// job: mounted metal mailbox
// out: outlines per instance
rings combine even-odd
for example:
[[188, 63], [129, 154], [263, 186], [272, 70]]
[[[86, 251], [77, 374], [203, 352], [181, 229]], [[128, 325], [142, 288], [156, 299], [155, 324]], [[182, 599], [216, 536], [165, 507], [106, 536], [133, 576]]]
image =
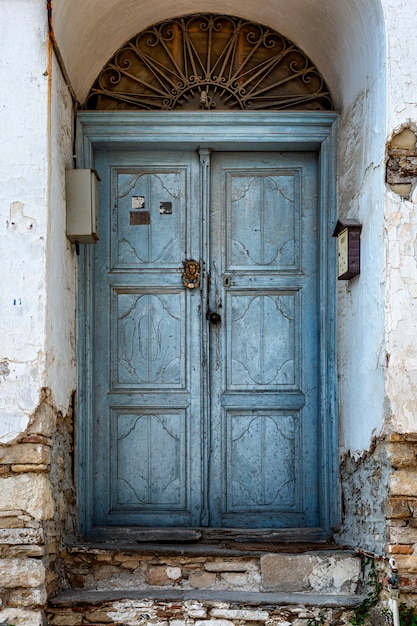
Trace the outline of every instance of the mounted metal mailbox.
[[338, 220], [332, 237], [338, 237], [338, 280], [348, 280], [356, 276], [360, 273], [360, 236], [362, 225], [355, 220], [349, 219], [344, 220]]
[[85, 244], [94, 243], [99, 239], [98, 228], [98, 183], [100, 179], [97, 172], [92, 169], [72, 169], [66, 171], [66, 233], [69, 240], [74, 243], [81, 243]]

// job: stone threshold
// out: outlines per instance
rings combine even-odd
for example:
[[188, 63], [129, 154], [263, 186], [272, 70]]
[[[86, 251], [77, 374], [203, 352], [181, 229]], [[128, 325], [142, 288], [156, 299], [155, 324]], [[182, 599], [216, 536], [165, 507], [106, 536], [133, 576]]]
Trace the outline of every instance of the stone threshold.
[[142, 542], [113, 540], [108, 541], [66, 542], [65, 547], [68, 553], [73, 555], [80, 554], [97, 554], [117, 552], [147, 556], [190, 556], [245, 557], [260, 556], [266, 553], [299, 554], [305, 553], [322, 555], [331, 554], [357, 554], [350, 548], [345, 548], [332, 543], [311, 543], [307, 542], [293, 543], [234, 542], [198, 543], [167, 542], [147, 543]]
[[195, 589], [190, 590], [176, 589], [128, 590], [107, 590], [103, 591], [85, 590], [62, 591], [54, 597], [49, 599], [50, 606], [57, 608], [62, 608], [87, 605], [95, 606], [127, 600], [140, 601], [151, 601], [165, 603], [171, 602], [176, 603], [186, 601], [195, 601], [207, 604], [222, 602], [237, 606], [249, 606], [278, 607], [296, 605], [324, 608], [352, 609], [360, 605], [367, 595], [329, 594], [299, 592], [287, 593], [201, 590]]

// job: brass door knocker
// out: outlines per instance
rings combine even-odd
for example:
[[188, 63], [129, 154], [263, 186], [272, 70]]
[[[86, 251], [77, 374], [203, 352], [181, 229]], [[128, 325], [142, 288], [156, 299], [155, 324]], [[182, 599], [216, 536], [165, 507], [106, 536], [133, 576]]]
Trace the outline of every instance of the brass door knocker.
[[194, 289], [199, 287], [200, 281], [200, 266], [199, 262], [190, 259], [183, 261], [184, 270], [183, 277], [183, 283], [186, 288], [190, 289]]

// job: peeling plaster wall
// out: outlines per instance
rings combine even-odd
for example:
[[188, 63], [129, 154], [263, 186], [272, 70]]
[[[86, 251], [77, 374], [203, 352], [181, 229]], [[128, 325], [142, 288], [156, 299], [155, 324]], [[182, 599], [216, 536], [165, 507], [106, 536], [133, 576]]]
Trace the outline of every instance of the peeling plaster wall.
[[0, 65], [0, 97], [2, 121], [1, 126], [0, 177], [2, 181], [0, 188], [0, 250], [2, 286], [0, 293], [0, 334], [1, 338], [0, 361], [0, 443], [7, 442], [16, 438], [28, 425], [30, 417], [38, 403], [40, 391], [45, 379], [46, 356], [45, 351], [45, 317], [47, 290], [45, 270], [48, 232], [48, 141], [47, 122], [48, 84], [48, 42], [46, 18], [41, 0], [29, 0], [25, 2], [0, 2], [0, 39], [5, 52]]
[[[416, 190], [408, 201], [393, 193], [387, 188], [385, 196], [385, 217], [387, 260], [387, 271], [385, 288], [386, 310], [386, 350], [389, 355], [386, 380], [386, 392], [390, 415], [387, 429], [404, 433], [417, 431], [416, 399], [417, 385], [417, 203]], [[388, 139], [402, 127], [409, 126], [415, 131], [417, 123], [417, 65], [413, 60], [417, 55], [415, 35], [417, 27], [417, 8], [415, 3], [400, 3], [401, 11], [396, 10], [398, 3], [393, 0], [384, 0], [387, 21], [388, 41], [387, 58], [389, 87], [388, 102]]]
[[56, 406], [64, 415], [67, 411], [70, 395], [77, 385], [77, 374], [75, 356], [76, 261], [75, 246], [71, 245], [66, 236], [65, 175], [65, 169], [73, 167], [73, 108], [72, 99], [54, 55], [52, 55], [51, 72], [50, 129], [51, 133], [50, 148], [50, 181], [48, 246], [47, 251], [47, 287], [48, 291], [47, 304], [46, 339], [47, 345], [46, 372], [46, 386], [52, 390]]
[[[338, 182], [340, 216], [357, 218], [363, 223], [362, 240], [362, 273], [359, 279], [338, 285], [338, 345], [339, 363], [341, 444], [342, 452], [350, 450], [355, 454], [367, 449], [374, 433], [382, 430], [385, 410], [384, 395], [385, 356], [384, 347], [384, 283], [385, 261], [383, 216], [384, 212], [384, 164], [386, 129], [385, 86], [386, 41], [384, 16], [380, 0], [352, 0], [348, 2], [297, 0], [289, 4], [283, 0], [265, 1], [261, 8], [252, 0], [211, 1], [163, 3], [142, 2], [140, 12], [133, 0], [123, 1], [123, 9], [119, 0], [76, 0], [70, 4], [62, 0], [55, 0], [53, 16], [58, 43], [74, 88], [80, 101], [84, 100], [89, 88], [103, 65], [122, 43], [145, 27], [162, 19], [195, 11], [217, 11], [240, 15], [269, 25], [290, 38], [308, 54], [326, 78], [338, 108], [341, 112]], [[90, 62], [85, 64], [86, 55]]]
[[0, 415], [0, 443], [12, 442], [27, 428], [32, 414], [38, 404], [42, 388], [48, 386], [55, 397], [58, 409], [65, 412], [75, 383], [75, 264], [72, 250], [65, 236], [64, 168], [72, 165], [72, 108], [68, 90], [63, 81], [49, 46], [45, 3], [41, 0], [0, 4], [0, 37], [7, 54], [0, 67], [0, 100], [2, 107], [0, 174], [2, 181], [0, 192], [0, 250], [2, 285], [0, 293]]
[[[273, 26], [292, 39], [308, 53], [327, 78], [341, 112], [338, 176], [339, 216], [357, 218], [363, 224], [361, 277], [338, 285], [338, 343], [340, 435], [345, 513], [339, 537], [343, 542], [383, 550], [385, 513], [382, 506], [389, 490], [390, 466], [381, 448], [371, 448], [372, 435], [384, 432], [416, 433], [417, 343], [416, 301], [417, 295], [417, 192], [405, 200], [384, 186], [386, 142], [394, 132], [407, 125], [417, 128], [417, 65], [409, 61], [416, 56], [417, 7], [399, 0], [371, 0], [333, 1], [298, 0], [289, 7], [281, 0], [260, 5], [252, 0], [219, 2], [143, 3], [138, 18], [133, 1], [123, 13], [120, 0], [71, 2], [55, 0], [58, 38], [72, 83], [81, 101], [100, 68], [120, 44], [146, 25], [172, 15], [199, 9], [239, 14]], [[2, 150], [0, 154], [0, 259], [2, 275], [0, 333], [0, 445], [20, 440], [19, 446], [31, 444], [34, 435], [49, 439], [41, 445], [52, 446], [52, 479], [40, 466], [35, 474], [21, 461], [2, 478], [0, 512], [7, 512], [11, 500], [20, 499], [19, 509], [37, 522], [67, 519], [66, 533], [73, 533], [73, 499], [70, 459], [72, 428], [59, 414], [70, 415], [71, 394], [76, 385], [75, 346], [75, 256], [65, 236], [64, 169], [72, 166], [72, 109], [70, 95], [48, 43], [45, 2], [41, 0], [0, 2], [0, 37], [7, 52], [0, 66], [0, 101], [2, 108]], [[50, 388], [52, 413], [45, 422], [39, 422], [39, 403], [45, 387]], [[407, 472], [415, 481], [416, 469], [408, 467], [395, 475], [395, 499], [411, 495], [396, 484]], [[415, 528], [407, 518], [393, 517], [392, 528]], [[405, 545], [415, 551], [415, 532]]]

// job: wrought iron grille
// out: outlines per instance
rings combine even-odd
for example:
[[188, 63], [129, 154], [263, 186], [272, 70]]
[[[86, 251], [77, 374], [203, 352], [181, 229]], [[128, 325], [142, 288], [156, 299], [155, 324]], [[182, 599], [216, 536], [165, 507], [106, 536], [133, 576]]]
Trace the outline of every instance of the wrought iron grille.
[[124, 44], [102, 70], [87, 97], [85, 108], [103, 110], [171, 110], [175, 109], [194, 110], [198, 109], [215, 110], [235, 109], [248, 110], [333, 110], [333, 105], [329, 90], [320, 74], [305, 53], [283, 36], [267, 27], [237, 17], [199, 14], [169, 20], [150, 27]]

